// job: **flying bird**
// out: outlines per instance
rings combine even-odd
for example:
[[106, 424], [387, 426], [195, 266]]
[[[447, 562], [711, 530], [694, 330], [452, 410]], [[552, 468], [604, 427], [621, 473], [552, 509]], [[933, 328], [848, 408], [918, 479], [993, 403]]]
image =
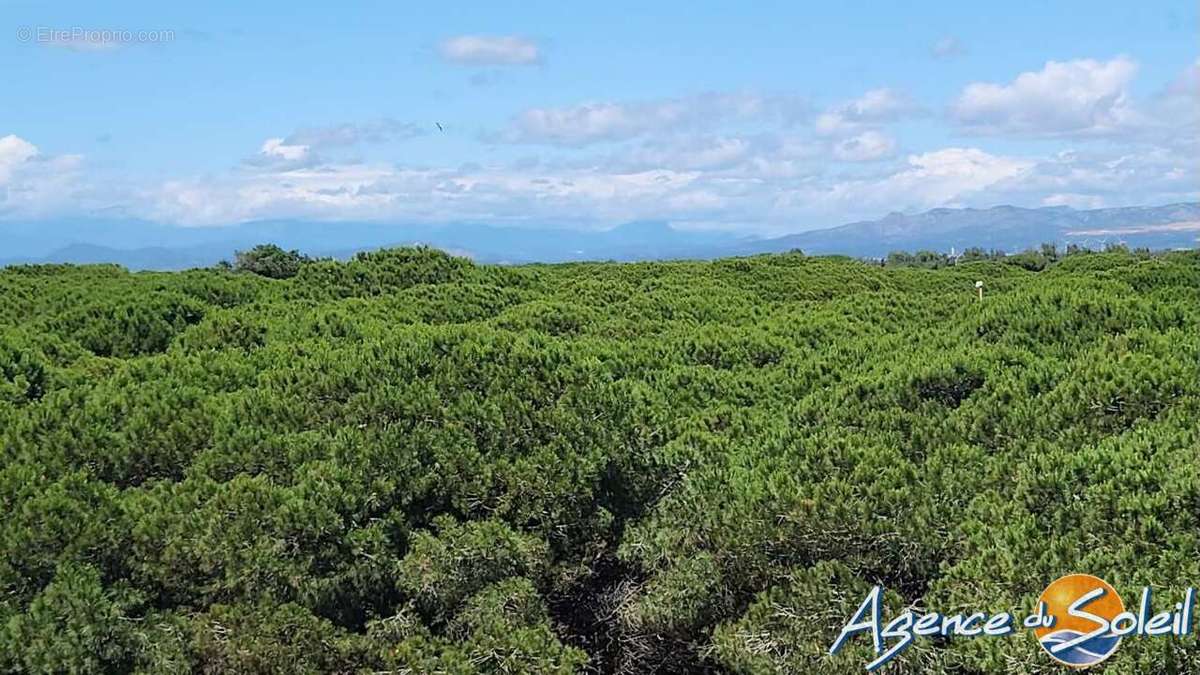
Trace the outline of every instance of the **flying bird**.
[[440, 130], [438, 131], [444, 132], [444, 128], [443, 127], [439, 122], [435, 122], [435, 126]]

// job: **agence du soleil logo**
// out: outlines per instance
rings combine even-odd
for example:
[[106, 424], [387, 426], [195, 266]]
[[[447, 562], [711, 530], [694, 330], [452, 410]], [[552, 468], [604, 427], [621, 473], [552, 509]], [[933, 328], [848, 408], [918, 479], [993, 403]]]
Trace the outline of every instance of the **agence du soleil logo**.
[[[1172, 609], [1154, 613], [1151, 587], [1143, 587], [1136, 612], [1127, 609], [1117, 591], [1103, 579], [1087, 574], [1069, 574], [1055, 580], [1044, 589], [1034, 611], [1018, 623], [1031, 632], [1048, 656], [1066, 667], [1079, 669], [1099, 664], [1114, 654], [1124, 637], [1186, 636], [1192, 629], [1196, 590], [1188, 587], [1181, 602], [1175, 603]], [[1009, 612], [944, 615], [936, 612], [918, 613], [906, 611], [885, 623], [883, 619], [882, 587], [873, 587], [830, 648], [830, 655], [837, 654], [850, 638], [860, 633], [869, 633], [876, 658], [865, 665], [868, 671], [875, 671], [906, 651], [917, 638], [947, 638], [1002, 637], [1014, 634], [1018, 622]]]

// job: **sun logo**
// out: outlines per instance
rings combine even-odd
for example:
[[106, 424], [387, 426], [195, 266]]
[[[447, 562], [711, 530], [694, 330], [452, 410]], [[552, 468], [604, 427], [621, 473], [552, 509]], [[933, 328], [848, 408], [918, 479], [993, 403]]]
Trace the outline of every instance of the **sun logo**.
[[1115, 618], [1124, 612], [1124, 604], [1114, 588], [1102, 579], [1088, 574], [1071, 574], [1059, 578], [1046, 587], [1039, 599], [1038, 613], [1044, 620], [1034, 632], [1042, 648], [1056, 661], [1073, 668], [1085, 668], [1102, 662], [1115, 652], [1122, 637], [1112, 631], [1112, 625]]

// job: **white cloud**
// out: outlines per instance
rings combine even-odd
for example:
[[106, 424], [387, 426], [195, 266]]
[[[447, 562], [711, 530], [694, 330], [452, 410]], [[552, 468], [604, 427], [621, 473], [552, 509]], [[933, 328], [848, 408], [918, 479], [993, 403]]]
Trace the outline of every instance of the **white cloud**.
[[1134, 149], [1109, 149], [1086, 151], [1066, 151], [1039, 159], [1030, 169], [1019, 176], [1002, 181], [994, 186], [996, 193], [1015, 203], [1060, 203], [1070, 205], [1098, 204], [1107, 205], [1145, 204], [1190, 201], [1200, 198], [1200, 170], [1193, 153], [1184, 148], [1152, 148], [1141, 147]]
[[655, 169], [667, 169], [702, 172], [706, 175], [728, 180], [753, 176], [753, 180], [777, 180], [800, 175], [827, 165], [832, 153], [831, 145], [797, 132], [766, 131], [749, 133], [682, 133], [674, 135], [651, 136], [639, 142], [620, 144], [599, 155], [555, 162], [557, 166], [573, 168], [596, 168], [604, 171], [631, 172]]
[[272, 138], [265, 141], [260, 150], [260, 154], [270, 157], [291, 161], [295, 161], [303, 159], [308, 156], [311, 148], [307, 145], [286, 144], [282, 138]]
[[665, 104], [636, 108], [614, 103], [588, 103], [568, 108], [534, 108], [522, 112], [516, 122], [516, 141], [541, 142], [555, 144], [576, 145], [605, 140], [616, 140], [631, 137], [653, 128], [663, 128], [677, 121], [686, 111], [682, 106]]
[[[603, 226], [647, 218], [769, 232], [782, 232], [876, 217], [890, 211], [1011, 203], [1024, 206], [1059, 204], [1084, 206], [1193, 200], [1200, 191], [1196, 168], [1184, 152], [1151, 151], [1117, 154], [1067, 152], [1044, 157], [1006, 156], [971, 147], [945, 148], [912, 154], [899, 163], [853, 164], [834, 169], [824, 157], [836, 152], [841, 160], [863, 162], [896, 150], [892, 139], [866, 131], [842, 145], [814, 144], [779, 134], [679, 137], [597, 157], [502, 164], [467, 164], [457, 168], [408, 168], [389, 164], [325, 163], [245, 172], [167, 183], [142, 210], [151, 219], [202, 225], [268, 218], [359, 219], [404, 222], [553, 222], [568, 226]], [[302, 163], [305, 158], [283, 144], [271, 147]]]
[[156, 195], [149, 216], [155, 219], [192, 225], [215, 225], [265, 218], [386, 219], [414, 222], [442, 222], [458, 220], [521, 221], [554, 218], [566, 223], [616, 223], [654, 213], [667, 215], [703, 205], [697, 197], [682, 197], [698, 173], [664, 170], [609, 172], [592, 169], [517, 172], [496, 167], [473, 167], [468, 171], [436, 169], [408, 169], [389, 166], [358, 164], [297, 169], [273, 174], [255, 173], [166, 183]]
[[484, 66], [507, 65], [526, 65], [538, 63], [541, 55], [538, 45], [529, 39], [513, 36], [462, 35], [443, 40], [438, 47], [439, 54], [448, 62], [465, 65]]
[[865, 200], [883, 205], [892, 204], [922, 208], [960, 205], [966, 197], [987, 189], [1006, 179], [1013, 179], [1031, 168], [1034, 163], [1024, 159], [993, 155], [977, 148], [946, 148], [907, 157], [907, 167], [879, 180], [856, 181], [834, 187], [834, 193], [846, 199]]
[[1047, 196], [1040, 201], [1043, 206], [1066, 206], [1077, 209], [1094, 209], [1103, 208], [1108, 205], [1103, 197], [1096, 195], [1092, 195], [1073, 193], [1055, 193]]
[[[890, 211], [1008, 203], [1024, 206], [1059, 204], [1085, 206], [1188, 201], [1200, 198], [1200, 169], [1184, 141], [1161, 147], [1147, 143], [1087, 145], [1084, 150], [1014, 157], [977, 147], [935, 148], [896, 159], [897, 141], [865, 121], [855, 132], [819, 138], [808, 128], [748, 131], [765, 120], [779, 120], [785, 107], [763, 98], [696, 99], [641, 103], [658, 113], [623, 126], [590, 125], [583, 137], [609, 136], [636, 140], [594, 152], [559, 150], [525, 161], [479, 159], [456, 167], [427, 168], [349, 159], [320, 152], [374, 139], [374, 125], [343, 125], [304, 130], [266, 140], [252, 161], [223, 173], [182, 178], [125, 189], [114, 175], [83, 172], [78, 156], [45, 157], [33, 144], [15, 136], [0, 137], [0, 218], [30, 217], [46, 213], [86, 213], [113, 205], [132, 216], [172, 223], [211, 225], [275, 218], [409, 222], [549, 222], [578, 227], [605, 226], [633, 220], [658, 219], [763, 232], [784, 232], [875, 217]], [[880, 95], [840, 107], [862, 120], [893, 114]], [[718, 131], [705, 129], [715, 116], [727, 123]], [[1172, 84], [1162, 96], [1179, 98]]]
[[1186, 68], [1161, 92], [1150, 100], [1146, 106], [1154, 122], [1155, 130], [1159, 135], [1158, 144], [1163, 147], [1179, 148], [1189, 148], [1193, 154], [1200, 153], [1200, 93], [1200, 59]]
[[140, 205], [151, 219], [188, 225], [216, 225], [265, 218], [316, 217], [355, 218], [387, 207], [392, 196], [384, 191], [372, 192], [371, 187], [396, 174], [387, 168], [355, 165], [298, 168], [269, 173], [237, 173], [216, 177], [167, 181], [153, 194], [150, 203]]
[[868, 91], [861, 97], [845, 104], [840, 108], [840, 112], [855, 121], [866, 121], [873, 122], [890, 121], [896, 119], [900, 115], [911, 111], [916, 107], [906, 95], [891, 88], [881, 88]]
[[244, 160], [244, 165], [279, 171], [316, 166], [329, 162], [322, 151], [353, 146], [365, 143], [383, 143], [393, 140], [403, 140], [421, 135], [426, 132], [416, 125], [389, 119], [383, 119], [365, 123], [346, 123], [328, 126], [302, 128], [285, 137], [270, 138], [265, 141], [257, 154]]
[[8, 183], [17, 167], [23, 164], [38, 154], [38, 149], [34, 145], [15, 135], [11, 134], [0, 138], [0, 185]]
[[828, 136], [836, 135], [854, 131], [858, 127], [846, 121], [840, 114], [832, 112], [826, 112], [818, 115], [814, 125], [816, 132], [821, 135]]
[[715, 192], [707, 190], [694, 190], [677, 193], [667, 198], [667, 204], [673, 212], [701, 212], [710, 211], [724, 207], [728, 204], [728, 200]]
[[951, 107], [952, 117], [973, 132], [1035, 136], [1090, 135], [1107, 135], [1129, 130], [1142, 121], [1129, 98], [1128, 87], [1139, 68], [1130, 58], [1118, 57], [1108, 61], [1085, 59], [1063, 62], [1049, 61], [1041, 70], [1022, 73], [1009, 84], [974, 83], [967, 86]]
[[946, 60], [965, 55], [966, 49], [959, 39], [953, 36], [947, 36], [940, 39], [931, 46], [930, 51], [931, 55], [937, 59]]
[[30, 216], [45, 215], [76, 207], [89, 196], [83, 193], [84, 186], [79, 181], [79, 169], [83, 159], [78, 155], [46, 156], [35, 145], [15, 135], [0, 136], [0, 215], [19, 214]]
[[888, 88], [880, 88], [868, 91], [860, 97], [832, 107], [817, 117], [814, 127], [817, 133], [824, 136], [834, 136], [854, 134], [868, 127], [895, 121], [920, 111], [920, 107], [902, 92]]
[[1196, 99], [1200, 99], [1200, 58], [1197, 61], [1187, 66], [1179, 76], [1169, 84], [1164, 94], [1169, 97], [1180, 97]]
[[806, 108], [805, 103], [796, 97], [769, 97], [752, 94], [707, 93], [688, 97], [629, 103], [605, 102], [591, 102], [567, 107], [526, 109], [515, 118], [500, 139], [508, 142], [574, 146], [625, 140], [653, 132], [673, 132], [741, 121], [768, 121], [787, 124], [802, 115]]
[[732, 167], [754, 155], [757, 151], [753, 139], [734, 136], [676, 137], [667, 141], [648, 142], [636, 148], [621, 148], [611, 159], [610, 165], [624, 167], [668, 167], [687, 170], [700, 169], [710, 170]]
[[[805, 165], [777, 157], [787, 144], [778, 139], [740, 139], [716, 137], [697, 149], [718, 159], [692, 163], [696, 168], [669, 165], [669, 155], [657, 169], [598, 165], [569, 167], [543, 163], [519, 166], [465, 166], [458, 169], [407, 169], [389, 165], [335, 164], [167, 183], [157, 196], [151, 218], [194, 224], [219, 224], [264, 218], [384, 219], [414, 222], [440, 222], [465, 220], [555, 222], [567, 225], [608, 225], [636, 219], [664, 218], [682, 222], [693, 220], [752, 229], [796, 230], [819, 216], [837, 222], [903, 208], [923, 208], [960, 203], [1026, 171], [1033, 161], [992, 155], [974, 148], [950, 148], [911, 156], [900, 167], [857, 177], [827, 173], [820, 161]], [[865, 158], [888, 141], [875, 138], [855, 159]]]
[[894, 154], [896, 147], [895, 141], [890, 137], [878, 131], [868, 130], [858, 135], [838, 141], [833, 145], [833, 154], [836, 159], [855, 162], [872, 161], [888, 158]]
[[258, 153], [242, 161], [245, 166], [275, 171], [303, 168], [319, 165], [325, 161], [309, 145], [289, 142], [286, 138], [277, 137], [265, 140], [261, 146]]
[[383, 143], [396, 140], [404, 140], [422, 135], [428, 131], [414, 124], [387, 118], [361, 123], [346, 123], [328, 126], [301, 128], [287, 137], [284, 142], [289, 145], [304, 145], [313, 148], [347, 147], [363, 143]]

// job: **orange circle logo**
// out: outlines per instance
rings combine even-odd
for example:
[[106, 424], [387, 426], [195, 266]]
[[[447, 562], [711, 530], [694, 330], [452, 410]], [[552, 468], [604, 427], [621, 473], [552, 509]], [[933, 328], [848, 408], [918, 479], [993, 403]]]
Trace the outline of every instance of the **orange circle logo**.
[[1102, 662], [1115, 652], [1122, 638], [1112, 631], [1112, 623], [1116, 617], [1124, 612], [1123, 602], [1113, 587], [1100, 578], [1086, 574], [1070, 574], [1056, 580], [1046, 587], [1039, 599], [1038, 613], [1044, 620], [1034, 631], [1040, 645], [1056, 661], [1073, 668], [1085, 668]]

